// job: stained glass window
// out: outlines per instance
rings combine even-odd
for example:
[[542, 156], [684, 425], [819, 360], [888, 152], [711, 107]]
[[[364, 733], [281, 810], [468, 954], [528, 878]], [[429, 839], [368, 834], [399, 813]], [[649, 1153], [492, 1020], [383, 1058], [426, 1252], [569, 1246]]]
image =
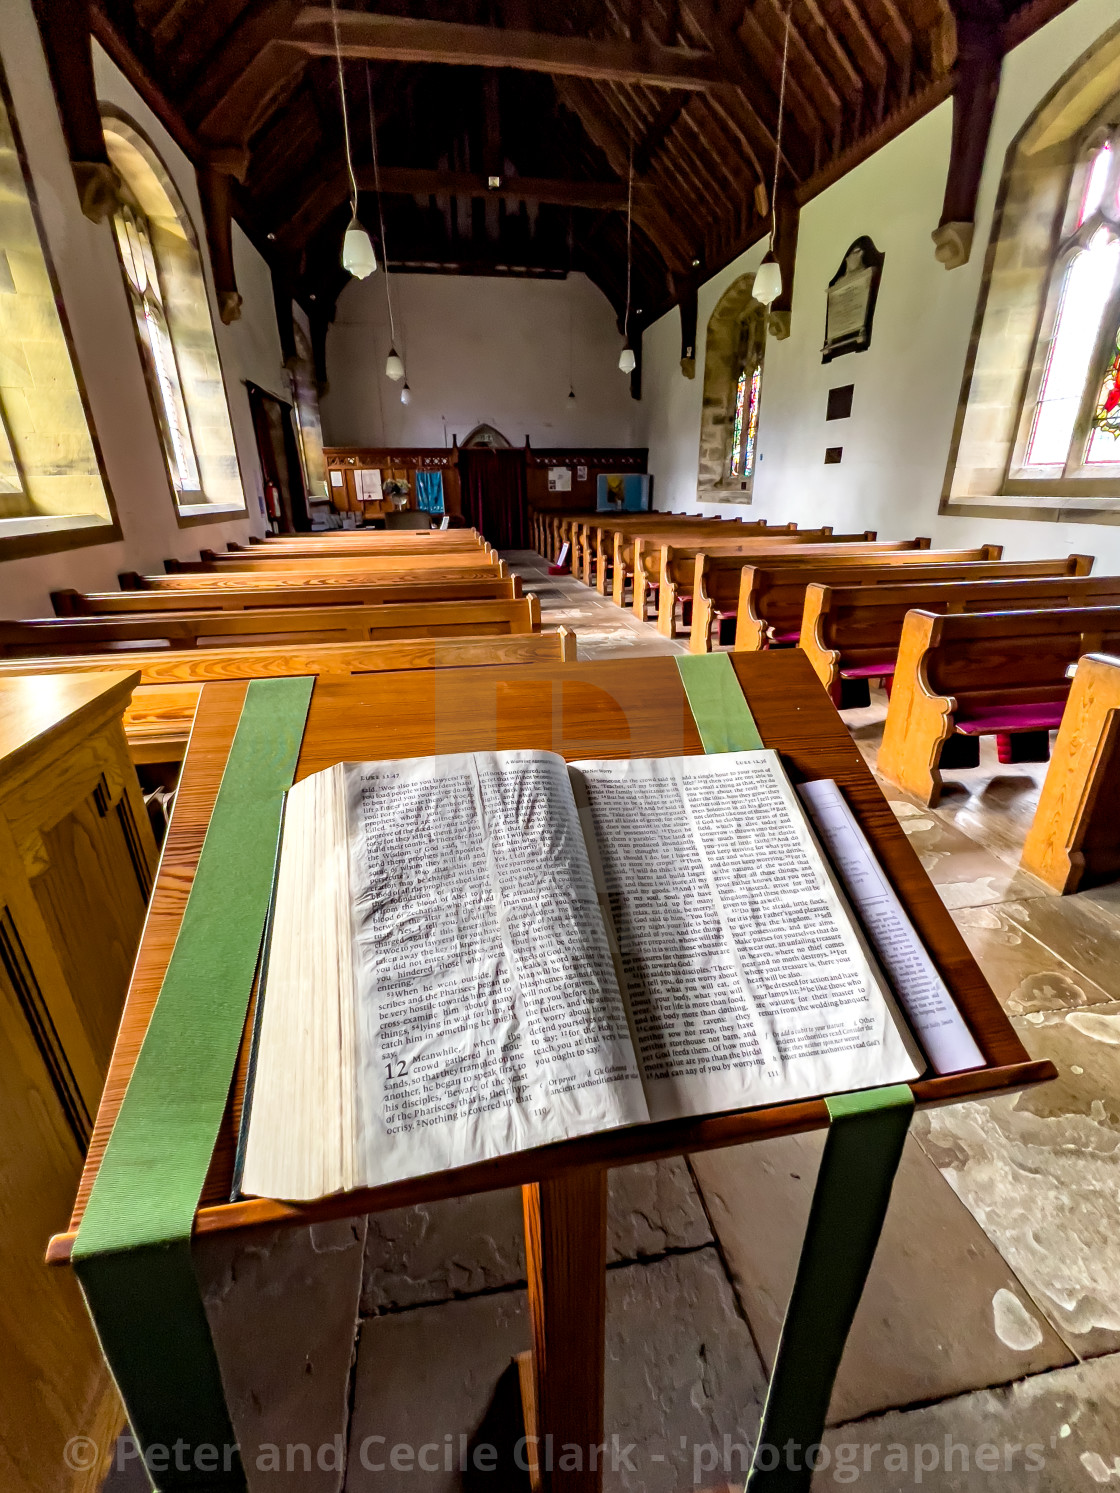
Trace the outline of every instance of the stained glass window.
[[737, 379], [731, 448], [730, 473], [732, 477], [741, 475], [742, 467], [742, 441], [745, 403], [747, 386], [747, 370], [742, 368]]
[[1055, 258], [1045, 340], [1039, 347], [1040, 369], [1026, 420], [1020, 467], [1023, 475], [1043, 478], [1075, 475], [1086, 468], [1120, 464], [1120, 162], [1120, 130], [1107, 138], [1097, 138], [1083, 157], [1070, 188], [1064, 236]]
[[761, 364], [757, 364], [750, 370], [742, 368], [737, 381], [731, 445], [730, 476], [740, 478], [750, 477], [753, 472], [760, 400], [762, 371]]

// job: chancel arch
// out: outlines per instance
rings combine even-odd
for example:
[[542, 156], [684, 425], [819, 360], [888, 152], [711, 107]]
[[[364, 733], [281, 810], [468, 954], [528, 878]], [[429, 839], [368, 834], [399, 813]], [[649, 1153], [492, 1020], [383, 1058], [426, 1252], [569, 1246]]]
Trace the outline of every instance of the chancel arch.
[[754, 274], [745, 274], [732, 283], [713, 310], [707, 326], [698, 475], [698, 496], [709, 501], [750, 502], [757, 461], [757, 434], [762, 392], [763, 370], [768, 315], [767, 308], [753, 298]]

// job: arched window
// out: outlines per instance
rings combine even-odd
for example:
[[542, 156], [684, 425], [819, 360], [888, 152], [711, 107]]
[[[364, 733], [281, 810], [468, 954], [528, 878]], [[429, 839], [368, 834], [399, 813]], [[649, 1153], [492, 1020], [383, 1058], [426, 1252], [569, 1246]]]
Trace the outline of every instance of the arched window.
[[1022, 518], [1097, 521], [1120, 510], [1120, 28], [1117, 24], [1063, 77], [1026, 123], [1009, 149], [995, 215], [946, 476], [941, 512], [963, 516], [1006, 515]]
[[34, 191], [5, 78], [0, 69], [0, 558], [5, 559], [121, 537], [70, 340], [63, 304], [40, 223]]
[[184, 519], [244, 511], [243, 491], [197, 237], [168, 171], [136, 125], [114, 109], [102, 108], [107, 153], [122, 180], [121, 201], [112, 219], [126, 288], [133, 310], [141, 355], [177, 512]]
[[1073, 174], [1060, 241], [1050, 279], [1049, 291], [1022, 416], [1017, 466], [1024, 472], [1074, 476], [1082, 469], [1120, 468], [1120, 350], [1117, 345], [1120, 315], [1120, 130], [1114, 124], [1109, 131], [1095, 130], [1087, 140]]
[[706, 342], [698, 482], [698, 494], [703, 500], [750, 502], [756, 466], [768, 310], [752, 297], [753, 275], [748, 274], [735, 281], [723, 295], [709, 319]]

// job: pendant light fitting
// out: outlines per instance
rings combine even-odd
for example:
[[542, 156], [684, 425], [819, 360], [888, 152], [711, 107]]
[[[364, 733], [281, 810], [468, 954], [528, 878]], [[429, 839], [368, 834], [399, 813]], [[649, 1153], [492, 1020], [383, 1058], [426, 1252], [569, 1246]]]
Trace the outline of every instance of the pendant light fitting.
[[636, 356], [630, 344], [629, 333], [629, 321], [631, 298], [632, 260], [632, 198], [633, 176], [633, 147], [631, 142], [629, 158], [626, 233], [627, 260], [626, 265], [626, 301], [623, 326], [624, 336], [624, 345], [619, 355], [618, 366], [623, 373], [628, 375], [632, 373], [636, 366]]
[[781, 270], [775, 254], [778, 179], [780, 167], [785, 94], [788, 64], [789, 34], [793, 0], [788, 0], [786, 11], [775, 143], [775, 158], [772, 190], [770, 196], [771, 226], [768, 251], [755, 276], [752, 292], [753, 298], [767, 308], [781, 295], [783, 287]]
[[358, 220], [358, 189], [353, 165], [338, 18], [337, 0], [330, 0], [337, 72], [344, 133], [344, 145], [347, 168], [351, 186], [351, 219], [344, 235], [341, 258], [342, 267], [355, 278], [365, 279], [377, 269], [377, 259], [371, 239]]

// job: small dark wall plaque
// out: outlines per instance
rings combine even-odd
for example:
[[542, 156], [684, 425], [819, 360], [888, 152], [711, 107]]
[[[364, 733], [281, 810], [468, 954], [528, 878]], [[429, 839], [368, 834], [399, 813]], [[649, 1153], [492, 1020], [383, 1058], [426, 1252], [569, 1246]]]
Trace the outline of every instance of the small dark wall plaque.
[[824, 464], [840, 464], [843, 452], [843, 448], [839, 446], [825, 448]]
[[846, 353], [865, 351], [870, 345], [875, 307], [884, 258], [869, 237], [861, 236], [850, 245], [829, 285], [827, 295], [825, 340], [822, 350], [822, 362], [826, 363]]
[[830, 421], [849, 418], [852, 411], [854, 388], [854, 383], [832, 388], [828, 391], [826, 419]]

